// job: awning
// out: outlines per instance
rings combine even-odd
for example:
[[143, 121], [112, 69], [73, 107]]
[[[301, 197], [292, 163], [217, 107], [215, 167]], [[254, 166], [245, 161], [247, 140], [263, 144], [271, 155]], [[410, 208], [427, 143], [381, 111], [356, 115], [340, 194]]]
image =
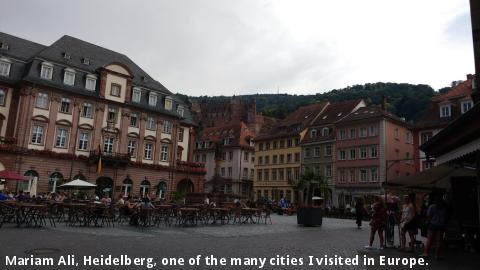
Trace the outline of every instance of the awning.
[[389, 180], [384, 186], [387, 188], [395, 188], [412, 189], [429, 190], [437, 188], [442, 189], [446, 189], [450, 188], [450, 181], [451, 177], [471, 176], [474, 177], [476, 176], [476, 170], [468, 168], [458, 168], [454, 167], [444, 164], [412, 175], [398, 178], [394, 180]]
[[17, 173], [13, 171], [5, 170], [1, 171], [0, 172], [0, 179], [10, 180], [14, 180], [19, 181], [27, 180], [28, 179], [24, 176]]
[[467, 155], [476, 151], [480, 151], [480, 138], [479, 138], [468, 143], [451, 150], [451, 151], [441, 155], [436, 158], [436, 162], [439, 164], [442, 164], [453, 160]]

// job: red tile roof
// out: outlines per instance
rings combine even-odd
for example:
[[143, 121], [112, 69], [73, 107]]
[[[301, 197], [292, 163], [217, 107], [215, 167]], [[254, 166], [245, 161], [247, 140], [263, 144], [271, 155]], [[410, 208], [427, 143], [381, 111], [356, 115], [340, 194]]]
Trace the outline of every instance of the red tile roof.
[[221, 142], [225, 138], [231, 138], [232, 140], [229, 146], [241, 146], [250, 147], [248, 139], [255, 137], [255, 133], [248, 128], [244, 122], [238, 122], [240, 123], [230, 125], [226, 125], [217, 127], [211, 127], [203, 129], [197, 136], [197, 142], [205, 141], [214, 142]]
[[313, 120], [324, 110], [329, 103], [327, 102], [320, 102], [309, 105], [300, 107], [295, 111], [287, 116], [285, 119], [281, 120], [265, 133], [260, 135], [255, 138], [256, 141], [298, 135], [301, 130], [310, 125]]

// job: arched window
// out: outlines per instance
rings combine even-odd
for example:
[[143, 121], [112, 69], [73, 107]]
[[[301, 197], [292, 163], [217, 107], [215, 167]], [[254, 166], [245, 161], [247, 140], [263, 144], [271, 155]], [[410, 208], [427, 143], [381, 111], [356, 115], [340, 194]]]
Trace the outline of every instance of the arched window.
[[167, 184], [163, 181], [161, 181], [157, 186], [157, 192], [156, 192], [159, 199], [165, 199], [167, 190]]
[[122, 193], [125, 197], [130, 195], [132, 189], [133, 183], [131, 179], [129, 178], [127, 178], [123, 180], [122, 187]]
[[63, 182], [63, 176], [62, 174], [58, 172], [53, 172], [49, 177], [48, 187], [48, 191], [51, 192], [55, 193], [57, 191], [57, 187]]
[[26, 192], [30, 192], [31, 189], [34, 184], [35, 186], [37, 181], [38, 183], [38, 176], [39, 176], [37, 172], [33, 170], [29, 170], [24, 174], [27, 178], [26, 180], [18, 182], [17, 190], [21, 190]]
[[148, 195], [150, 187], [150, 182], [147, 180], [145, 180], [141, 182], [140, 189], [140, 195], [143, 197], [147, 195]]

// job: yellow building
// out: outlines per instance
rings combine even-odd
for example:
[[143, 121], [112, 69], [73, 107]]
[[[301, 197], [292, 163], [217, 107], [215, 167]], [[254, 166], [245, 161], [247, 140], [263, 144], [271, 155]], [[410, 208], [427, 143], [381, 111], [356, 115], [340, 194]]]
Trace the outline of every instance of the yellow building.
[[289, 115], [283, 120], [279, 121], [273, 128], [261, 134], [255, 138], [255, 159], [254, 189], [255, 199], [270, 199], [276, 201], [283, 197], [292, 202], [296, 202], [296, 188], [301, 172], [301, 149], [300, 142], [306, 131], [306, 127], [324, 110], [328, 103], [321, 102], [298, 108], [296, 111]]

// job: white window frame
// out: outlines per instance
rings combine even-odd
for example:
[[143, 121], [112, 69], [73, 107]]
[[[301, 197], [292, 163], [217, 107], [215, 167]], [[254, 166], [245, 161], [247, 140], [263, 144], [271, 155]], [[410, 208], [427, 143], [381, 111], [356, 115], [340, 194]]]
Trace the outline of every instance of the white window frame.
[[158, 94], [154, 92], [150, 92], [149, 95], [148, 102], [149, 106], [156, 106], [158, 101]]
[[368, 136], [368, 129], [365, 127], [361, 127], [359, 130], [359, 138], [363, 138]]
[[[138, 114], [134, 112], [132, 112], [130, 116], [129, 126], [132, 127], [138, 127]], [[134, 124], [136, 125], [132, 125], [132, 119], [135, 119], [135, 123]]]
[[75, 82], [75, 70], [68, 68], [64, 70], [64, 78], [63, 83], [66, 85], [74, 86]]
[[[110, 95], [114, 97], [121, 97], [121, 91], [122, 87], [121, 85], [116, 83], [112, 83], [110, 86]], [[118, 94], [114, 93], [114, 88], [117, 89], [118, 87]]]
[[163, 127], [163, 128], [162, 132], [166, 134], [171, 134], [172, 130], [172, 123], [170, 121], [166, 120], [164, 120]]
[[173, 99], [169, 96], [168, 95], [165, 99], [165, 103], [164, 106], [166, 110], [172, 110], [173, 106]]
[[360, 147], [360, 151], [359, 151], [360, 153], [359, 158], [362, 159], [367, 159], [368, 157], [368, 152], [367, 147], [362, 147], [364, 146]]
[[[461, 113], [463, 114], [465, 113], [473, 107], [473, 101], [471, 100], [465, 100], [467, 101], [462, 101], [461, 104]], [[465, 108], [465, 106], [467, 107], [469, 108]]]
[[53, 64], [47, 62], [43, 62], [41, 65], [41, 69], [40, 76], [42, 79], [51, 80], [53, 75]]
[[177, 112], [182, 118], [184, 115], [184, 110], [183, 106], [179, 105], [177, 108]]
[[69, 133], [69, 129], [65, 127], [57, 127], [56, 135], [55, 140], [55, 148], [68, 148], [68, 141]]
[[5, 58], [0, 58], [0, 76], [8, 77], [10, 73], [11, 65], [11, 61]]
[[155, 117], [150, 116], [148, 117], [147, 118], [146, 129], [151, 130], [155, 130], [156, 128], [156, 121]]
[[368, 170], [364, 168], [360, 168], [362, 169], [359, 169], [359, 181], [362, 182], [368, 182], [369, 178]]
[[328, 127], [324, 127], [322, 130], [322, 136], [325, 137], [329, 136], [330, 134], [330, 129]]
[[138, 103], [141, 102], [141, 98], [142, 90], [140, 89], [135, 87], [134, 89], [133, 87], [132, 96], [132, 102]]
[[332, 145], [328, 144], [329, 145], [325, 145], [324, 150], [324, 155], [325, 157], [332, 156], [333, 149]]
[[84, 102], [82, 108], [82, 117], [85, 118], [93, 118], [93, 107], [92, 103], [86, 102]]
[[330, 164], [326, 165], [325, 166], [325, 177], [332, 177], [332, 165]]
[[129, 153], [131, 157], [136, 157], [137, 141], [136, 139], [130, 139], [128, 140], [127, 149], [127, 153]]
[[34, 124], [32, 127], [32, 136], [30, 142], [31, 144], [38, 145], [42, 145], [44, 136], [45, 126], [37, 124]]
[[79, 136], [79, 141], [78, 150], [85, 151], [89, 150], [88, 149], [89, 143], [90, 132], [80, 131]]
[[440, 117], [442, 118], [451, 117], [451, 104], [444, 104], [446, 105], [441, 105], [440, 108]]
[[[59, 112], [67, 114], [70, 114], [72, 110], [71, 106], [72, 104], [72, 100], [69, 98], [64, 97], [62, 98], [61, 99], [60, 105]], [[63, 106], [62, 106], [65, 101], [65, 104], [68, 104], [68, 109], [67, 111], [63, 111]]]
[[347, 156], [346, 151], [345, 149], [340, 149], [339, 152], [339, 158], [337, 159], [342, 160], [346, 160]]
[[377, 182], [378, 180], [378, 168], [374, 167], [375, 168], [371, 168], [370, 171], [370, 181], [373, 182]]
[[85, 87], [87, 90], [94, 91], [96, 90], [96, 85], [97, 77], [95, 75], [89, 74], [86, 77]]
[[144, 146], [144, 159], [147, 160], [152, 160], [153, 154], [153, 148], [154, 150], [153, 142], [146, 142]]
[[[378, 156], [378, 147], [376, 146], [370, 146], [370, 158], [377, 158]], [[373, 154], [374, 152], [375, 154], [375, 155]]]
[[112, 137], [105, 137], [103, 141], [104, 141], [103, 148], [103, 152], [108, 154], [113, 153], [114, 147], [114, 138]]
[[38, 108], [44, 109], [48, 109], [49, 107], [49, 95], [48, 93], [40, 92], [37, 95], [35, 105]]

